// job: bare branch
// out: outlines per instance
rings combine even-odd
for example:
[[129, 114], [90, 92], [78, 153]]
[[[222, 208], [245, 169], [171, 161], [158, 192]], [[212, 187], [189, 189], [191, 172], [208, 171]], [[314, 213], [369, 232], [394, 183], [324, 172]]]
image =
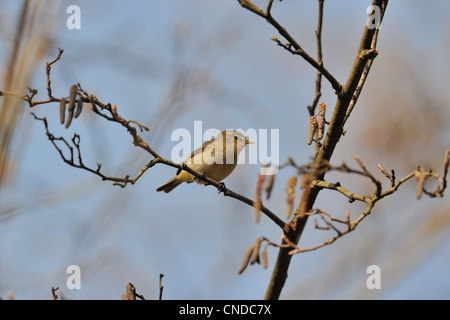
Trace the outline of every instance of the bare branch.
[[60, 60], [61, 57], [64, 51], [63, 49], [59, 48], [58, 49], [59, 52], [56, 58], [50, 62], [47, 62], [46, 65], [47, 83], [47, 93], [50, 100], [53, 101], [53, 99], [56, 99], [52, 96], [51, 79], [50, 75], [51, 69], [53, 64]]
[[[322, 41], [321, 37], [322, 33], [323, 18], [323, 14], [324, 0], [318, 0], [318, 20], [316, 32], [315, 31], [317, 46], [317, 60], [319, 64], [323, 62], [322, 47]], [[309, 115], [312, 116], [315, 114], [315, 110], [321, 96], [321, 86], [322, 74], [318, 69], [315, 84], [315, 94], [313, 102], [310, 107], [308, 106]]]
[[[162, 300], [162, 296], [164, 287], [162, 284], [162, 279], [165, 275], [164, 274], [160, 274], [159, 277], [159, 300]], [[142, 296], [142, 300], [144, 300], [143, 298]]]
[[52, 293], [52, 296], [53, 300], [57, 300], [58, 299], [58, 295], [56, 293], [57, 290], [59, 290], [59, 287], [55, 287], [57, 288], [52, 287], [51, 289]]
[[278, 43], [277, 44], [281, 46], [287, 50], [292, 54], [301, 56], [305, 60], [318, 71], [328, 80], [338, 96], [341, 96], [342, 92], [342, 85], [334, 77], [324, 66], [322, 61], [317, 61], [308, 54], [296, 41], [287, 31], [284, 27], [279, 24], [272, 16], [270, 12], [272, 5], [273, 1], [269, 1], [266, 13], [259, 8], [249, 0], [238, 0], [239, 4], [246, 9], [262, 17], [278, 31], [280, 35], [286, 39], [288, 43], [287, 45], [282, 44], [277, 38], [271, 38]]

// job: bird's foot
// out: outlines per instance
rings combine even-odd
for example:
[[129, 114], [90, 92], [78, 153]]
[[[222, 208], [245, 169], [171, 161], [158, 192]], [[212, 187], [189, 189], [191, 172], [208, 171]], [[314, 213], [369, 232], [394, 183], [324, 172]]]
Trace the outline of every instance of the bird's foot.
[[218, 194], [222, 193], [222, 191], [225, 195], [226, 187], [224, 182], [220, 182], [219, 185], [218, 190]]

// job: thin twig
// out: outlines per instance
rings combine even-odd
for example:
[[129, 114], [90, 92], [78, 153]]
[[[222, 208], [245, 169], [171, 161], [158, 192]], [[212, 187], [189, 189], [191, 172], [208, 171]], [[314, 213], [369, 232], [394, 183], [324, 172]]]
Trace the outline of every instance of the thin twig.
[[58, 295], [56, 293], [57, 290], [59, 290], [59, 287], [55, 287], [57, 288], [52, 287], [51, 289], [52, 293], [52, 296], [53, 300], [57, 300], [58, 299]]
[[50, 62], [46, 63], [46, 67], [47, 83], [47, 93], [50, 100], [55, 99], [52, 95], [51, 80], [50, 74], [52, 65], [58, 61], [59, 61], [64, 51], [63, 49], [59, 48], [58, 49], [59, 52], [56, 58]]
[[[324, 0], [318, 0], [318, 19], [317, 28], [315, 33], [316, 37], [317, 49], [317, 61], [320, 65], [323, 63], [322, 48], [322, 40], [321, 40], [323, 20], [323, 14]], [[311, 116], [315, 115], [315, 110], [321, 96], [321, 89], [322, 71], [317, 70], [315, 85], [315, 94], [313, 102], [308, 108], [309, 114]]]
[[[288, 45], [283, 45], [279, 40], [277, 43], [294, 55], [299, 55], [318, 71], [322, 73], [324, 77], [328, 80], [338, 96], [341, 96], [342, 92], [342, 85], [335, 78], [324, 66], [322, 62], [318, 62], [305, 51], [297, 42], [287, 31], [284, 27], [279, 24], [272, 16], [270, 10], [272, 7], [272, 1], [270, 1], [266, 12], [259, 8], [249, 0], [238, 0], [239, 4], [244, 8], [262, 17], [278, 31], [280, 35], [284, 37], [288, 41]], [[274, 40], [278, 40], [277, 38], [271, 38]]]
[[162, 296], [164, 287], [162, 284], [162, 279], [165, 275], [164, 274], [160, 274], [159, 277], [159, 300], [162, 300]]

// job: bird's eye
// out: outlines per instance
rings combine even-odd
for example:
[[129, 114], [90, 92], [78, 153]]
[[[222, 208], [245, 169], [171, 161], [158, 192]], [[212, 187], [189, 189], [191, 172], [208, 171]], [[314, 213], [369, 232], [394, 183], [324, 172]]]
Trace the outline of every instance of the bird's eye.
[[234, 136], [234, 139], [237, 141], [238, 140], [238, 136]]

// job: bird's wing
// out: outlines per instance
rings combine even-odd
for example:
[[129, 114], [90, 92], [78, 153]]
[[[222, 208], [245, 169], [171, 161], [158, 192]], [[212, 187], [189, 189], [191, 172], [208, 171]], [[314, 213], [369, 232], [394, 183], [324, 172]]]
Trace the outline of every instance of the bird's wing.
[[[187, 164], [190, 163], [193, 158], [202, 154], [205, 149], [216, 139], [214, 138], [204, 143], [192, 152], [189, 157], [188, 157], [182, 162]], [[178, 169], [177, 174], [178, 175], [181, 171], [181, 169]], [[211, 153], [212, 156], [214, 156], [214, 149]]]

